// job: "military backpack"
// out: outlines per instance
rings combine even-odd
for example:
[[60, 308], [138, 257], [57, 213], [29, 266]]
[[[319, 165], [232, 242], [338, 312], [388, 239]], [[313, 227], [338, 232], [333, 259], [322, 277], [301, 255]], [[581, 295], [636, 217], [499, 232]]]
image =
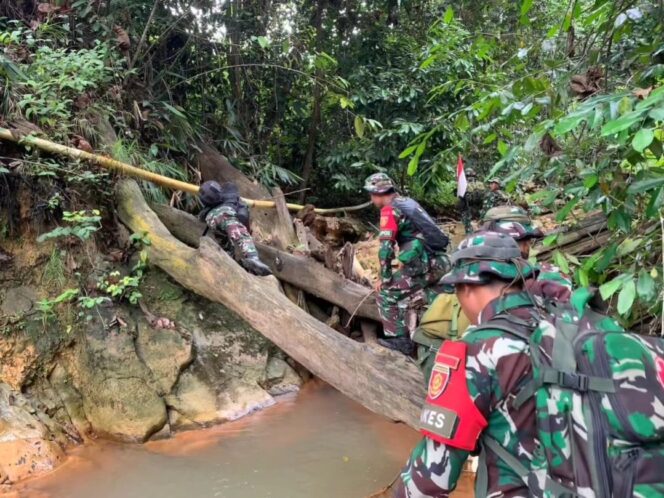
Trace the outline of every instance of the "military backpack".
[[500, 330], [526, 341], [529, 345], [533, 377], [515, 393], [511, 401], [516, 410], [534, 396], [536, 410], [538, 446], [528, 467], [503, 447], [502, 442], [483, 436], [477, 487], [477, 497], [486, 496], [487, 472], [482, 456], [491, 451], [522, 478], [529, 488], [531, 497], [586, 497], [599, 498], [664, 497], [664, 339], [625, 332], [613, 319], [592, 310], [587, 304], [592, 294], [585, 288], [574, 293], [569, 304], [540, 301], [531, 321], [524, 321], [511, 315], [500, 315], [477, 328]]

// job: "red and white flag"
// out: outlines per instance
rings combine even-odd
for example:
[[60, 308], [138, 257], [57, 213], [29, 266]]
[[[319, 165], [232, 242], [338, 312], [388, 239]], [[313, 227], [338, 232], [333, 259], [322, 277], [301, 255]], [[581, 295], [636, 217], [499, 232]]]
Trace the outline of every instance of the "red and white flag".
[[464, 165], [461, 155], [459, 154], [458, 158], [457, 169], [457, 197], [464, 198], [466, 193], [468, 184], [467, 183], [467, 179], [465, 174]]

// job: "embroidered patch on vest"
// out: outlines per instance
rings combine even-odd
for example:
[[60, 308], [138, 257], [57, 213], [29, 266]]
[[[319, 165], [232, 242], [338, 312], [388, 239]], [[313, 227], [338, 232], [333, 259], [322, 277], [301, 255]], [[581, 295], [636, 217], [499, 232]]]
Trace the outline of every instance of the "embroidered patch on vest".
[[435, 364], [432, 370], [428, 388], [430, 399], [435, 399], [442, 395], [446, 388], [449, 382], [451, 371], [458, 369], [459, 363], [459, 359], [445, 354], [440, 353], [437, 358], [438, 361]]

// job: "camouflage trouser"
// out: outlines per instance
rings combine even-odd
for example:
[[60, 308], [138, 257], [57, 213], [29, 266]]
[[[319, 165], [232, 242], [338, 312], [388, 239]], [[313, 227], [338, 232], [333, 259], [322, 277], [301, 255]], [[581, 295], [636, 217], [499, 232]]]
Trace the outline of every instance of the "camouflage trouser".
[[462, 213], [462, 222], [464, 226], [466, 236], [467, 235], [473, 233], [472, 221], [471, 214], [469, 209], [465, 209]]
[[224, 234], [232, 244], [234, 255], [236, 259], [257, 258], [258, 254], [254, 242], [245, 225], [239, 221], [233, 208], [228, 206], [221, 206], [212, 210], [205, 219], [210, 228], [217, 229]]
[[461, 220], [463, 224], [465, 230], [465, 234], [469, 234], [473, 233], [472, 220], [472, 215], [470, 207], [468, 201], [465, 197], [459, 199], [459, 209], [461, 216]]
[[394, 273], [389, 283], [382, 286], [376, 300], [383, 325], [385, 337], [396, 337], [413, 333], [416, 328], [419, 315], [424, 312], [427, 306], [432, 303], [438, 293], [435, 285], [438, 281], [447, 271], [449, 267], [449, 261], [446, 255], [438, 255], [428, 262], [427, 271], [414, 274], [413, 267], [406, 266]]

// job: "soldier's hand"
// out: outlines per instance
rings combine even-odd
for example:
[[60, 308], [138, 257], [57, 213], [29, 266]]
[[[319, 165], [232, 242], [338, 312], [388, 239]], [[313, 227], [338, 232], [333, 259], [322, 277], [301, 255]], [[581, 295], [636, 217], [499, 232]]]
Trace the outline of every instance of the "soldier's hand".
[[380, 292], [382, 285], [382, 284], [381, 280], [377, 280], [377, 281], [374, 286], [374, 290], [377, 292]]

